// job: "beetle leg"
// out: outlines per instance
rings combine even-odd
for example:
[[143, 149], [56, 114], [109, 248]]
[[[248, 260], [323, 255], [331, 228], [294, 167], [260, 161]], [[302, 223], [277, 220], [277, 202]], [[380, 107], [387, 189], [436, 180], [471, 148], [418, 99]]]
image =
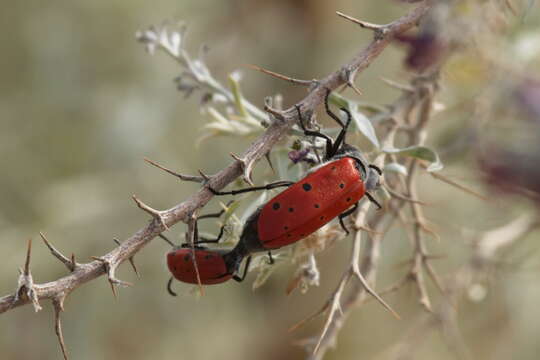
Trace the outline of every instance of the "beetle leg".
[[268, 264], [272, 265], [276, 262], [275, 261], [272, 255], [271, 251], [268, 251], [268, 254], [269, 260]]
[[343, 128], [345, 128], [346, 127], [338, 116], [330, 110], [328, 101], [331, 93], [331, 89], [327, 88], [326, 89], [326, 93], [324, 101], [325, 105], [325, 109], [328, 115], [332, 118]]
[[294, 182], [288, 181], [276, 181], [278, 182], [271, 183], [263, 186], [259, 186], [241, 189], [223, 192], [215, 190], [211, 186], [207, 186], [210, 191], [215, 195], [234, 195], [254, 191], [264, 190], [268, 190], [280, 187], [288, 187], [294, 184]]
[[247, 274], [251, 260], [251, 256], [248, 256], [244, 269], [242, 276], [235, 275], [234, 274], [233, 279], [238, 282], [242, 282], [245, 278]]
[[328, 154], [332, 152], [333, 144], [333, 140], [328, 136], [318, 131], [314, 131], [306, 129], [302, 116], [300, 108], [298, 105], [295, 105], [297, 112], [300, 125], [303, 131], [305, 136], [312, 136], [321, 138], [325, 139], [326, 143], [326, 158], [328, 158]]
[[365, 194], [371, 202], [375, 204], [378, 208], [379, 210], [383, 208], [382, 207], [378, 201], [370, 194], [366, 192]]
[[203, 237], [199, 237], [197, 238], [201, 240], [197, 240], [193, 243], [197, 244], [208, 243], [218, 243], [222, 237], [224, 232], [225, 226], [226, 225], [221, 226], [220, 231], [216, 239], [210, 239]]
[[168, 281], [167, 285], [167, 289], [168, 293], [172, 296], [177, 296], [177, 292], [176, 294], [172, 289], [172, 287], [173, 277], [171, 277]]
[[350, 233], [343, 221], [344, 218], [350, 215], [356, 211], [358, 207], [358, 203], [354, 203], [356, 204], [350, 209], [344, 212], [338, 216], [339, 222], [342, 228], [346, 233], [347, 235]]
[[348, 128], [352, 119], [352, 116], [349, 110], [345, 108], [341, 108], [339, 109], [347, 114], [347, 120], [345, 125], [340, 132], [337, 137], [332, 148], [331, 153], [326, 156], [330, 157], [333, 157], [337, 152], [345, 141], [346, 134], [348, 130]]

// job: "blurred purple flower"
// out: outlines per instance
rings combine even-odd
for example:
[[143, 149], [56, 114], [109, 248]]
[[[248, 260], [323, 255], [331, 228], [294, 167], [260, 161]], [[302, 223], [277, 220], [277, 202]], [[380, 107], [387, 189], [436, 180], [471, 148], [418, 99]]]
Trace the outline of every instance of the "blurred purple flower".
[[293, 150], [288, 153], [288, 156], [291, 161], [295, 164], [302, 161], [310, 163], [315, 163], [316, 161], [310, 155], [310, 150], [308, 149], [304, 149], [302, 150]]
[[519, 194], [532, 199], [540, 206], [540, 166], [540, 145], [535, 149], [530, 149], [526, 152], [522, 152], [505, 149], [497, 146], [493, 146], [479, 157], [479, 164], [484, 176], [485, 183], [505, 193]]
[[407, 56], [405, 60], [405, 65], [409, 68], [421, 72], [439, 63], [446, 52], [447, 48], [447, 44], [437, 34], [430, 31], [422, 31], [415, 35], [401, 34], [397, 35], [395, 38], [398, 42], [408, 45], [409, 49]]
[[517, 87], [515, 93], [517, 100], [522, 106], [525, 111], [530, 117], [540, 122], [540, 79], [527, 79], [520, 83]]

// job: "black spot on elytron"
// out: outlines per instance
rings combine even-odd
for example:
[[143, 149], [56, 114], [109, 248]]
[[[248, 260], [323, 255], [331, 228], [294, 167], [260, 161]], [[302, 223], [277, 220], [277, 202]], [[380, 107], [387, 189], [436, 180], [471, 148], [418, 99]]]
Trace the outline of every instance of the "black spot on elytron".
[[289, 208], [288, 211], [290, 212], [294, 212], [294, 208]]
[[302, 237], [304, 237], [306, 235], [302, 233], [302, 234], [299, 235]]
[[323, 220], [324, 218], [324, 216], [322, 216], [321, 215], [320, 220]]
[[335, 170], [337, 168], [334, 166], [332, 166], [331, 170]]
[[310, 191], [312, 188], [312, 186], [308, 183], [304, 183], [302, 186], [305, 191]]
[[291, 237], [292, 236], [289, 232], [287, 235], [287, 237]]
[[320, 208], [320, 205], [319, 204], [315, 204], [314, 207], [316, 208]]
[[345, 200], [348, 202], [352, 201], [351, 200], [351, 198], [349, 197]]
[[206, 255], [205, 258], [207, 260], [212, 258], [212, 255]]
[[177, 267], [175, 266], [173, 266], [173, 271], [177, 272], [175, 271], [177, 271]]
[[189, 255], [185, 255], [184, 258], [184, 259], [186, 262], [190, 260], [190, 256]]
[[342, 183], [341, 184], [340, 182], [339, 187], [343, 189], [345, 185]]
[[284, 226], [284, 230], [288, 230], [288, 226]]
[[280, 207], [280, 203], [277, 202], [273, 204], [272, 207], [274, 210], [278, 210]]

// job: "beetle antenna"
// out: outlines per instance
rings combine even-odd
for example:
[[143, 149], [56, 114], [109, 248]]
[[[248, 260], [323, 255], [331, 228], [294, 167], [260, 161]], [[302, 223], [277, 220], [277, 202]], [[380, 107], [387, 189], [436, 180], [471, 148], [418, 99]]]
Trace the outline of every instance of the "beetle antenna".
[[382, 175], [382, 171], [378, 166], [371, 164], [367, 166], [372, 169], [373, 169], [379, 173], [379, 175]]
[[176, 245], [166, 237], [164, 235], [160, 234], [158, 236], [169, 244], [173, 247], [177, 246]]

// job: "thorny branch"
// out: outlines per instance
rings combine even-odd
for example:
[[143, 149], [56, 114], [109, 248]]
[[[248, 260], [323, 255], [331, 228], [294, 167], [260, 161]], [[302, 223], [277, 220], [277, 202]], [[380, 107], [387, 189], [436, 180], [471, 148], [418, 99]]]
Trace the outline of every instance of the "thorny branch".
[[[408, 193], [407, 197], [395, 197], [389, 201], [388, 205], [393, 211], [383, 213], [375, 212], [368, 218], [369, 203], [365, 203], [358, 211], [355, 221], [355, 230], [352, 255], [349, 264], [349, 269], [345, 274], [355, 273], [362, 274], [369, 284], [373, 287], [375, 280], [381, 243], [388, 229], [396, 219], [402, 207], [408, 203], [420, 208], [418, 201], [409, 201], [418, 198], [416, 194]], [[411, 118], [417, 111], [416, 130], [423, 130], [429, 118], [429, 112], [427, 107], [431, 107], [433, 91], [436, 87], [438, 76], [434, 73], [427, 76], [419, 76], [412, 80], [411, 84], [403, 94], [390, 108], [383, 118], [389, 121], [383, 140], [383, 148], [393, 146], [396, 132], [411, 123]], [[368, 288], [360, 281], [351, 284], [352, 290], [346, 294], [346, 286], [351, 279], [351, 275], [343, 277], [326, 305], [320, 312], [328, 311], [327, 319], [322, 332], [317, 340], [309, 339], [304, 342], [307, 348], [313, 349], [308, 359], [316, 360], [323, 358], [327, 350], [335, 345], [337, 336], [347, 317], [353, 308], [364, 302], [369, 292]], [[413, 277], [416, 268], [412, 268], [407, 278], [381, 292], [383, 294], [396, 291], [410, 279], [415, 281], [419, 288], [424, 288], [423, 279]], [[389, 179], [388, 187], [406, 184], [413, 173], [409, 171], [406, 179]], [[414, 250], [414, 256], [426, 254], [423, 243], [419, 241]], [[388, 154], [382, 153], [373, 162], [380, 167], [385, 163]], [[415, 137], [409, 137], [408, 145], [417, 144], [420, 140]], [[360, 257], [360, 244], [364, 236], [364, 255]], [[358, 231], [367, 225], [373, 232], [366, 232]], [[421, 298], [428, 295], [420, 291]]]
[[[115, 278], [115, 269], [125, 261], [129, 260], [155, 237], [181, 221], [187, 222], [193, 213], [207, 204], [213, 196], [207, 188], [203, 188], [184, 201], [169, 209], [158, 211], [145, 204], [134, 196], [137, 205], [152, 216], [153, 220], [124, 241], [110, 252], [88, 263], [76, 263], [73, 255], [69, 259], [56, 250], [42, 234], [43, 240], [53, 255], [70, 269], [69, 274], [57, 280], [40, 284], [34, 284], [30, 271], [30, 242], [25, 267], [21, 272], [18, 289], [16, 293], [0, 298], [0, 313], [32, 302], [36, 311], [41, 309], [39, 301], [47, 299], [52, 301], [55, 311], [55, 328], [65, 359], [67, 355], [61, 329], [60, 316], [65, 298], [73, 291], [82, 285], [106, 274], [116, 295], [115, 286], [125, 286], [130, 284]], [[322, 101], [327, 87], [332, 90], [344, 85], [352, 86], [354, 76], [366, 69], [391, 41], [394, 36], [414, 27], [432, 6], [432, 0], [425, 0], [405, 15], [390, 23], [379, 27], [377, 34], [367, 47], [361, 50], [338, 70], [317, 81], [317, 86], [311, 87], [307, 96], [296, 104], [303, 113], [312, 112]], [[219, 190], [244, 173], [244, 178], [249, 181], [251, 169], [258, 160], [267, 154], [297, 120], [295, 106], [283, 111], [273, 109], [276, 119], [260, 137], [240, 156], [225, 168], [207, 179], [202, 175], [203, 182], [207, 180], [214, 189]], [[373, 272], [363, 260], [360, 270], [368, 280], [372, 280]], [[201, 181], [200, 177], [188, 177], [190, 181]], [[247, 103], [248, 111], [258, 112], [251, 107]], [[207, 86], [218, 86], [210, 82]], [[221, 92], [227, 92], [220, 87]]]

